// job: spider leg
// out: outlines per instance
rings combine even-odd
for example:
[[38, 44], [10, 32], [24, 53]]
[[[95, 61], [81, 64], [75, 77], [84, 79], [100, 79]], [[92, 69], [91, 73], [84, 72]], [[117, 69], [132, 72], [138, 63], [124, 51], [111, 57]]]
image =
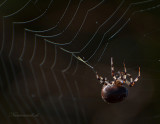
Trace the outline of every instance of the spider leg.
[[126, 82], [125, 83], [129, 86], [130, 86], [130, 82], [126, 79]]
[[127, 79], [126, 82], [129, 86], [133, 86], [135, 83], [134, 84], [133, 79], [131, 75], [129, 74], [126, 75], [129, 76], [130, 80], [130, 83]]
[[124, 64], [124, 73], [123, 78], [124, 82], [126, 82], [127, 72], [125, 65], [125, 62]]
[[113, 62], [113, 58], [111, 56], [111, 74], [114, 80], [116, 80], [116, 77], [114, 73], [114, 69]]
[[135, 79], [134, 82], [137, 82], [140, 76], [140, 66], [139, 69], [138, 75]]
[[130, 77], [130, 82], [129, 86], [134, 86], [134, 85], [138, 80], [140, 76], [140, 66], [139, 69], [138, 75], [133, 82], [133, 79], [130, 74], [128, 74], [126, 75]]
[[124, 83], [123, 74], [125, 72], [122, 72], [118, 71], [119, 77], [117, 79], [123, 84]]
[[96, 71], [96, 77], [100, 82], [100, 84], [109, 84], [109, 81], [108, 83], [106, 76], [104, 79], [101, 75], [100, 77]]

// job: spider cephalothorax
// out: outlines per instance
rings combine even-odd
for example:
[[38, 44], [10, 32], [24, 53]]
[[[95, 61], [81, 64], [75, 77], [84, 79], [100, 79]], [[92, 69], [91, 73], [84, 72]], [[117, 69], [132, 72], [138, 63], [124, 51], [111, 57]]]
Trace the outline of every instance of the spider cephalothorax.
[[[127, 98], [128, 92], [127, 88], [122, 85], [125, 84], [126, 84], [132, 87], [133, 85], [134, 87], [135, 82], [137, 82], [140, 76], [140, 68], [139, 66], [139, 71], [138, 75], [135, 79], [134, 81], [131, 75], [127, 73], [126, 68], [124, 63], [124, 72], [119, 72], [118, 70], [118, 77], [117, 75], [115, 76], [113, 63], [113, 59], [111, 56], [111, 74], [113, 78], [113, 81], [109, 82], [106, 77], [104, 78], [100, 76], [96, 73], [96, 77], [100, 82], [100, 84], [103, 84], [102, 91], [101, 90], [101, 95], [103, 100], [109, 103], [113, 103], [122, 101], [126, 96]], [[127, 76], [129, 76], [130, 80], [130, 81], [127, 80]]]

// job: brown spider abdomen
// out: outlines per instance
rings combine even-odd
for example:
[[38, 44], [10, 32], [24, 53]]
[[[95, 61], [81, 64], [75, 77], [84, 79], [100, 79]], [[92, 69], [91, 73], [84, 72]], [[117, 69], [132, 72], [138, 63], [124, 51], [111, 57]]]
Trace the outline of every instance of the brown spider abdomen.
[[123, 86], [109, 85], [103, 85], [103, 87], [101, 93], [102, 98], [105, 102], [112, 103], [120, 102], [120, 101], [124, 100], [125, 96], [126, 98], [128, 94], [128, 90], [124, 87]]

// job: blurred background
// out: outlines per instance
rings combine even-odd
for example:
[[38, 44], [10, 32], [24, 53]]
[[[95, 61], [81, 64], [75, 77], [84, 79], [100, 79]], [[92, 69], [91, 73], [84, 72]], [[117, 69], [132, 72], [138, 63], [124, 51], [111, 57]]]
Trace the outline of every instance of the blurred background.
[[[160, 124], [160, 0], [67, 0], [1, 0], [0, 3], [0, 123], [5, 124], [94, 124]], [[128, 90], [128, 97], [122, 102], [111, 104], [104, 102], [101, 97], [101, 91], [102, 85], [100, 85], [91, 66], [102, 76], [112, 80], [110, 66], [110, 60], [113, 56], [115, 71], [123, 71], [123, 63], [126, 62], [127, 72], [135, 78], [138, 74], [138, 67], [141, 66], [141, 77], [134, 87], [125, 86]], [[90, 65], [87, 65], [78, 59], [78, 56]]]

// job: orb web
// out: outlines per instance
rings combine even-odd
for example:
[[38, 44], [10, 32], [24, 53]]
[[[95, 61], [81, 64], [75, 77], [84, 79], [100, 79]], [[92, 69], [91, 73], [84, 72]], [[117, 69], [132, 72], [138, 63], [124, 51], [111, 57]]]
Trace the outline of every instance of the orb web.
[[[0, 75], [1, 98], [2, 104], [0, 105], [1, 121], [8, 124], [16, 123], [19, 124], [25, 122], [29, 124], [35, 123], [37, 124], [41, 123], [48, 124], [46, 123], [67, 124], [95, 123], [93, 117], [93, 108], [97, 106], [96, 101], [100, 102], [100, 95], [98, 94], [98, 89], [93, 76], [95, 76], [95, 71], [99, 72], [103, 75], [110, 76], [110, 57], [113, 55], [115, 66], [119, 69], [124, 61], [128, 64], [129, 68], [127, 70], [136, 74], [136, 68], [138, 71], [138, 64], [141, 64], [146, 73], [152, 72], [156, 75], [145, 77], [140, 81], [159, 81], [159, 56], [156, 51], [159, 46], [159, 28], [160, 24], [158, 12], [160, 12], [160, 2], [157, 0], [98, 0], [93, 1], [89, 0], [59, 0], [27, 0], [19, 1], [3, 0], [0, 4], [0, 31], [0, 64], [1, 68]], [[94, 92], [88, 90], [96, 88]], [[150, 51], [146, 46], [151, 46]], [[142, 19], [141, 16], [149, 20]], [[120, 123], [125, 121], [122, 119]], [[144, 45], [144, 52], [142, 49]], [[94, 106], [88, 106], [92, 104]]]

